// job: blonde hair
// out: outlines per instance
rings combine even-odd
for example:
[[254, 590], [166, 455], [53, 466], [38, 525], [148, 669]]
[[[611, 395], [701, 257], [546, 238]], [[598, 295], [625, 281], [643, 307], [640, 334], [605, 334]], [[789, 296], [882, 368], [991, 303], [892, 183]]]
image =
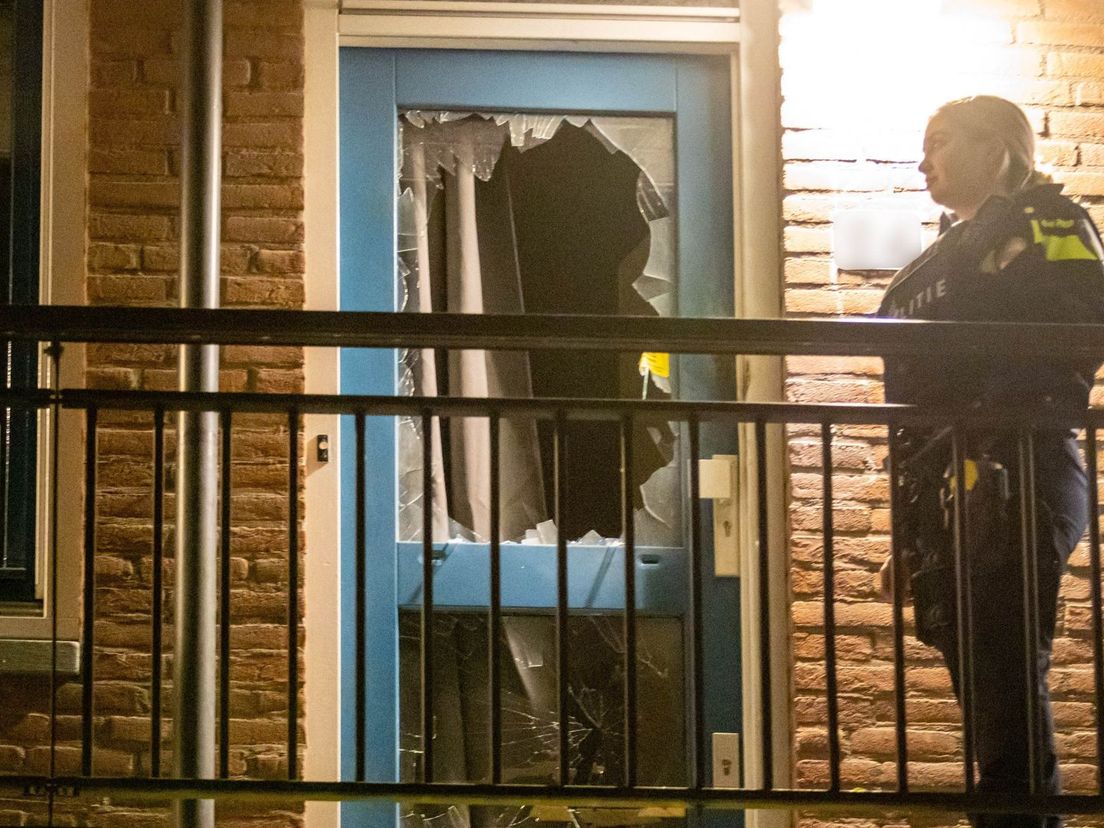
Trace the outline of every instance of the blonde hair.
[[1052, 181], [1049, 176], [1035, 168], [1035, 136], [1029, 121], [1020, 107], [1004, 98], [988, 95], [978, 95], [950, 101], [939, 108], [932, 117], [941, 116], [970, 134], [980, 138], [996, 138], [1008, 153], [1009, 167], [1003, 182], [1008, 191], [1012, 193]]

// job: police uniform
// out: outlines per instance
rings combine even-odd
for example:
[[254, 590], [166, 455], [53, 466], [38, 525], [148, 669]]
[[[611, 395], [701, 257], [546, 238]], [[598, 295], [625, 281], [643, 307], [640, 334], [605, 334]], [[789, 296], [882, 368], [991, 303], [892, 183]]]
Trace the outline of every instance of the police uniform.
[[[957, 321], [1104, 323], [1104, 256], [1100, 236], [1085, 210], [1061, 194], [1061, 185], [1046, 184], [988, 199], [972, 220], [953, 224], [945, 217], [939, 240], [893, 278], [877, 314], [881, 317]], [[973, 614], [974, 732], [980, 791], [1028, 791], [1028, 761], [1021, 551], [1019, 541], [1018, 446], [1014, 435], [989, 432], [966, 435], [966, 506]], [[963, 698], [958, 658], [953, 547], [945, 502], [958, 488], [948, 478], [950, 451], [947, 436], [913, 429], [898, 433], [896, 463], [905, 472], [896, 479], [903, 507], [897, 526], [911, 583], [918, 637], [939, 649], [951, 672], [956, 695]], [[945, 355], [885, 359], [885, 389], [888, 402], [946, 406], [1049, 405], [1061, 410], [1084, 409], [1098, 364], [1057, 360], [1042, 349], [1010, 359]], [[1039, 658], [1034, 678], [1043, 724], [1044, 791], [1058, 793], [1060, 786], [1047, 684], [1060, 576], [1072, 550], [1088, 524], [1088, 484], [1072, 434], [1050, 429], [1035, 434], [1036, 514], [1040, 609]], [[979, 815], [971, 818], [976, 826], [1008, 828], [1059, 824], [1059, 819], [1019, 815]]]

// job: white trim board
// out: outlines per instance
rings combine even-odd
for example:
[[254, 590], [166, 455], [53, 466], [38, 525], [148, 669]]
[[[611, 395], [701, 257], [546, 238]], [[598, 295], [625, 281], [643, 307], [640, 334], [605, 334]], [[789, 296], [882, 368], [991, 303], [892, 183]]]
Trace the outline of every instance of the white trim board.
[[[71, 13], [63, 0], [47, 0], [43, 6], [42, 136], [41, 140], [40, 301], [44, 304], [84, 304], [86, 206], [85, 202], [88, 66], [88, 12]], [[0, 661], [11, 664], [24, 658], [9, 655], [27, 646], [24, 641], [47, 640], [53, 636], [51, 551], [55, 539], [51, 535], [50, 509], [52, 478], [51, 412], [45, 411], [39, 419], [36, 538], [40, 607], [30, 606], [0, 611], [0, 639], [14, 639], [4, 645], [6, 655]], [[81, 543], [82, 509], [59, 508], [56, 533], [57, 634], [67, 652], [75, 652], [80, 633]], [[79, 410], [60, 411], [58, 480], [81, 479], [83, 464], [83, 419]], [[83, 385], [84, 346], [71, 342], [64, 347], [60, 373], [62, 385], [72, 388]], [[48, 361], [40, 355], [40, 381], [48, 385], [51, 380]]]
[[342, 44], [363, 46], [531, 49], [653, 51], [674, 49], [681, 52], [731, 52], [740, 40], [739, 9], [708, 7], [661, 7], [630, 5], [607, 5], [492, 2], [450, 2], [446, 0], [344, 0], [339, 17], [339, 32]]

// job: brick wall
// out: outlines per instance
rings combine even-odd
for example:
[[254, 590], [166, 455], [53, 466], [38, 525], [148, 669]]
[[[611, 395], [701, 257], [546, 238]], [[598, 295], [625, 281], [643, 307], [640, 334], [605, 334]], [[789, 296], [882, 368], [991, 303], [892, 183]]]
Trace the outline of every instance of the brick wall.
[[[1037, 130], [1041, 158], [1102, 224], [1104, 220], [1104, 5], [1097, 0], [959, 0], [934, 9], [931, 4], [838, 4], [835, 19], [826, 4], [783, 3], [784, 308], [790, 317], [860, 315], [874, 310], [891, 273], [838, 271], [830, 255], [832, 211], [870, 204], [919, 210], [930, 224], [938, 217], [916, 170], [925, 118], [938, 103], [964, 94], [1001, 94], [1023, 104]], [[894, 787], [895, 768], [891, 609], [875, 599], [874, 575], [889, 550], [884, 428], [840, 428], [835, 431], [835, 465], [838, 645], [844, 787]], [[798, 785], [819, 786], [827, 782], [823, 654], [819, 442], [816, 430], [794, 428], [789, 443], [794, 654], [795, 766]], [[1090, 791], [1094, 778], [1092, 682], [1088, 624], [1088, 557], [1083, 545], [1075, 552], [1064, 587], [1051, 681], [1066, 788], [1072, 791]], [[939, 655], [908, 637], [907, 687], [913, 786], [961, 786], [960, 718]], [[801, 357], [787, 360], [786, 389], [791, 401], [880, 401], [880, 360]], [[920, 817], [924, 825], [956, 824], [956, 815]], [[848, 5], [865, 13], [848, 19], [837, 12]], [[807, 825], [825, 824], [824, 816], [804, 820]]]
[[[88, 166], [87, 295], [88, 304], [173, 306], [177, 303], [179, 183], [179, 123], [177, 95], [182, 11], [187, 0], [91, 0]], [[229, 307], [301, 308], [303, 303], [303, 12], [301, 0], [225, 0], [222, 304]], [[256, 777], [286, 776], [287, 654], [286, 642], [288, 430], [284, 418], [236, 417], [233, 448], [231, 773]], [[150, 648], [153, 440], [151, 416], [104, 411], [97, 449], [99, 484], [96, 560], [96, 773], [145, 775], [149, 772]], [[45, 682], [5, 681], [5, 711], [0, 717], [0, 764], [4, 772], [44, 773], [49, 758]], [[92, 346], [87, 349], [86, 379], [90, 387], [170, 389], [176, 386], [176, 348], [143, 346]], [[302, 354], [298, 349], [229, 347], [221, 352], [223, 390], [302, 391]], [[61, 823], [146, 826], [165, 823], [169, 809], [118, 802], [90, 804], [82, 801], [62, 808]], [[165, 685], [162, 710], [172, 716], [172, 559], [174, 416], [166, 418], [170, 489], [166, 501]], [[59, 695], [59, 773], [78, 772], [80, 688], [76, 682], [64, 685]], [[219, 804], [220, 826], [301, 824], [301, 807], [291, 802], [285, 807]], [[5, 824], [40, 811], [16, 802], [0, 818]], [[162, 769], [171, 769], [170, 723], [166, 722]]]

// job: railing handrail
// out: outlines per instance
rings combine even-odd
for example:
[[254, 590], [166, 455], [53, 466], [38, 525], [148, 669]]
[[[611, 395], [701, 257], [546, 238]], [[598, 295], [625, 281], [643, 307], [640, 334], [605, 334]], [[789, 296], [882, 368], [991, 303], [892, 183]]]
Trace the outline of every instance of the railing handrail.
[[628, 415], [642, 422], [653, 421], [749, 422], [809, 424], [946, 426], [950, 422], [965, 428], [1003, 428], [1034, 427], [1052, 429], [1104, 428], [1104, 407], [1073, 409], [1043, 406], [1003, 407], [997, 410], [869, 403], [809, 403], [540, 397], [535, 398], [228, 392], [185, 392], [161, 390], [61, 388], [57, 392], [46, 389], [0, 390], [0, 407], [43, 408], [58, 403], [62, 408], [152, 411], [233, 411], [237, 413], [364, 414], [384, 416], [409, 416], [430, 408], [435, 416], [464, 417], [512, 416], [549, 419], [562, 414], [566, 419], [618, 422]]
[[1104, 325], [1036, 323], [945, 322], [871, 319], [778, 319], [666, 318], [637, 316], [482, 314], [270, 310], [233, 308], [213, 309], [54, 305], [0, 307], [0, 339], [99, 343], [192, 344], [386, 348], [554, 349], [762, 355], [794, 354], [860, 356], [941, 355], [953, 353], [961, 357], [1037, 354], [1044, 345], [1048, 356], [1078, 359], [1104, 359]]

